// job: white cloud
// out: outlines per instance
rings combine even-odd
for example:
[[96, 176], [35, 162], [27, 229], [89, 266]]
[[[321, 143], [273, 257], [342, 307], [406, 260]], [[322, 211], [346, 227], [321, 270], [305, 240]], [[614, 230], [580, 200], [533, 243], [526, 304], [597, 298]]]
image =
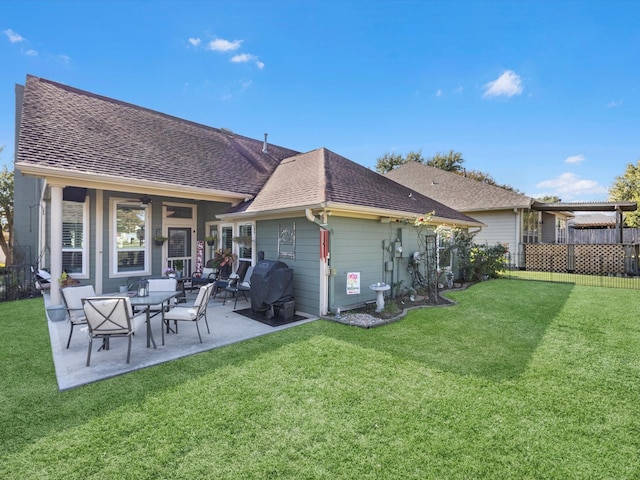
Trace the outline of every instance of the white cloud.
[[209, 42], [207, 48], [210, 50], [224, 52], [233, 51], [238, 49], [242, 45], [242, 40], [238, 40], [230, 41], [222, 39], [216, 39]]
[[574, 156], [569, 156], [569, 157], [565, 159], [565, 163], [573, 164], [577, 164], [583, 162], [585, 159], [586, 158], [582, 155], [572, 155]]
[[464, 87], [460, 86], [453, 90], [454, 95], [455, 94], [461, 94], [463, 92], [463, 88]]
[[619, 106], [623, 104], [622, 100], [617, 100], [619, 101], [612, 101], [607, 104], [607, 107], [612, 108], [618, 107]]
[[254, 56], [250, 54], [244, 53], [245, 54], [240, 54], [236, 55], [231, 58], [231, 62], [236, 63], [246, 63], [254, 60], [255, 58]]
[[3, 32], [8, 38], [11, 43], [17, 43], [21, 42], [25, 40], [22, 36], [10, 29], [8, 29], [3, 31]]
[[56, 57], [58, 61], [64, 64], [69, 64], [71, 63], [71, 59], [69, 56], [62, 54], [61, 54]]
[[543, 181], [536, 184], [536, 188], [551, 190], [548, 194], [557, 196], [567, 201], [582, 195], [598, 195], [607, 194], [608, 190], [596, 181], [583, 179], [572, 173], [566, 172], [555, 178]]
[[252, 54], [246, 53], [236, 55], [231, 58], [231, 62], [236, 63], [243, 63], [254, 62], [256, 66], [260, 69], [264, 69], [264, 63], [258, 60], [258, 57]]
[[438, 89], [435, 94], [436, 97], [442, 97], [443, 95], [443, 91], [442, 89]]
[[507, 70], [497, 79], [484, 85], [485, 91], [482, 97], [495, 97], [502, 96], [511, 97], [515, 95], [520, 95], [524, 89], [522, 82], [521, 77], [511, 70]]
[[200, 45], [201, 43], [201, 39], [199, 38], [192, 38], [194, 37], [190, 38], [189, 37], [188, 41], [191, 45], [196, 47]]
[[39, 53], [35, 50], [33, 49], [29, 49], [23, 52], [23, 53], [28, 56], [37, 56], [38, 54]]

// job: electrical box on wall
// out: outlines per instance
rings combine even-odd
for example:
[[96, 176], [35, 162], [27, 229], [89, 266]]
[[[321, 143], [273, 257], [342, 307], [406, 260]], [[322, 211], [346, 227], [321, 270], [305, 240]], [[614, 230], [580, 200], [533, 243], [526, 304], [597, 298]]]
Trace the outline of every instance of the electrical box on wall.
[[385, 271], [389, 272], [394, 270], [394, 262], [392, 261], [386, 261], [385, 264]]
[[393, 253], [396, 258], [402, 257], [402, 250], [403, 252], [402, 243], [399, 241], [397, 241], [392, 244], [393, 248]]

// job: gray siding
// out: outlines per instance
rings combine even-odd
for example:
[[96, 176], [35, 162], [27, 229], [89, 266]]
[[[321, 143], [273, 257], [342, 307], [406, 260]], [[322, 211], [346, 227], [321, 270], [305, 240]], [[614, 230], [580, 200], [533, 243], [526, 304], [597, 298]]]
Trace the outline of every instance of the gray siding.
[[[335, 273], [329, 277], [329, 310], [334, 311], [337, 307], [347, 309], [375, 299], [375, 293], [368, 288], [371, 284], [381, 281], [392, 284], [402, 281], [405, 286], [410, 284], [408, 269], [409, 255], [418, 249], [415, 230], [410, 226], [396, 223], [384, 224], [377, 221], [337, 217], [329, 217], [330, 237], [330, 267]], [[282, 261], [294, 269], [294, 292], [296, 299], [296, 310], [315, 315], [319, 314], [320, 299], [319, 294], [320, 287], [319, 258], [320, 247], [319, 240], [319, 227], [302, 216], [294, 219], [282, 220], [258, 221], [256, 225], [257, 237], [257, 251], [264, 251], [266, 259]], [[291, 225], [294, 221], [296, 228], [296, 259], [277, 259], [278, 226]], [[361, 284], [361, 293], [357, 295], [346, 295], [347, 272], [360, 272]], [[383, 248], [383, 242], [389, 243], [399, 237], [403, 240], [403, 257], [394, 260], [389, 252]], [[394, 271], [385, 271], [385, 261], [393, 261]]]
[[486, 244], [492, 246], [498, 243], [508, 245], [511, 252], [516, 252], [519, 241], [516, 237], [517, 227], [520, 217], [512, 210], [503, 210], [499, 211], [471, 212], [468, 214], [487, 225], [474, 237], [474, 242], [478, 244]]
[[[318, 316], [320, 303], [319, 294], [319, 254], [320, 250], [319, 229], [317, 225], [310, 222], [304, 217], [297, 217], [288, 219], [261, 221], [256, 222], [256, 245], [257, 251], [264, 251], [265, 259], [282, 261], [294, 270], [294, 293], [296, 305], [295, 310]], [[290, 227], [295, 223], [296, 232], [295, 259], [285, 258], [278, 258], [278, 232], [280, 227]]]
[[[329, 306], [332, 311], [339, 307], [344, 309], [375, 300], [376, 294], [368, 288], [371, 284], [383, 281], [391, 285], [401, 282], [403, 286], [409, 286], [411, 282], [409, 277], [408, 264], [411, 253], [418, 250], [416, 232], [412, 226], [396, 223], [381, 223], [377, 221], [345, 218], [330, 218], [331, 233], [330, 240], [331, 257], [330, 264], [335, 273], [330, 279], [330, 293]], [[360, 295], [346, 295], [347, 277], [348, 272], [360, 272]], [[402, 257], [396, 258], [382, 246], [398, 239], [399, 236], [402, 240], [403, 250]], [[384, 264], [389, 261], [393, 262], [393, 271], [387, 271]]]
[[[38, 236], [40, 216], [41, 212], [39, 206], [42, 180], [31, 177], [23, 176], [19, 170], [14, 170], [14, 245], [18, 247], [15, 251], [16, 255], [14, 259], [14, 263], [37, 264], [39, 255], [38, 246]], [[18, 252], [22, 252], [24, 258], [17, 258], [22, 255]], [[40, 265], [41, 268], [47, 265]]]

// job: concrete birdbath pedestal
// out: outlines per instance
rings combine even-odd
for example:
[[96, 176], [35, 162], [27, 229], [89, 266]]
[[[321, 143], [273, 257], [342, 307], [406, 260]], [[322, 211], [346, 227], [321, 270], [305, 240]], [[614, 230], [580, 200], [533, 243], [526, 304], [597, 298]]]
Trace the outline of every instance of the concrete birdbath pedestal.
[[384, 292], [391, 289], [390, 285], [383, 283], [379, 282], [371, 285], [368, 288], [376, 292], [377, 295], [376, 300], [376, 313], [380, 313], [384, 308], [385, 303], [384, 300]]

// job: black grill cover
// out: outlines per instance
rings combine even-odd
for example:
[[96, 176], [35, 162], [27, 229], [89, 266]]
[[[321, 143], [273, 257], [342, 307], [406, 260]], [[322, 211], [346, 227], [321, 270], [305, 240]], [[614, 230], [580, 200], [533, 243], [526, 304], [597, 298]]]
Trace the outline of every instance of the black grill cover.
[[250, 280], [251, 284], [251, 307], [254, 312], [267, 310], [274, 304], [289, 301], [293, 299], [293, 269], [289, 268], [284, 262], [269, 260], [260, 260], [254, 267], [253, 273]]

